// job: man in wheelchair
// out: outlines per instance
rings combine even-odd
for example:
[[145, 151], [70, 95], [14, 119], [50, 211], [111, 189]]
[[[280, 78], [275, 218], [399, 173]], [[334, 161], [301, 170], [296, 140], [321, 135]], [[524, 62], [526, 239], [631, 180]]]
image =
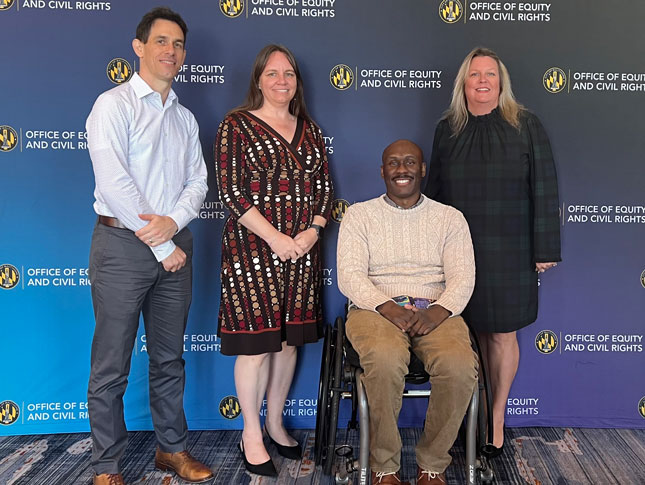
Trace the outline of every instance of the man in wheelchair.
[[475, 264], [469, 228], [460, 211], [427, 198], [419, 190], [425, 171], [422, 150], [409, 140], [398, 140], [388, 146], [382, 154], [381, 175], [385, 182], [386, 194], [349, 207], [343, 217], [339, 233], [337, 253], [338, 287], [351, 301], [346, 326], [346, 334], [360, 358], [369, 409], [370, 464], [372, 484], [402, 484], [399, 476], [402, 443], [397, 424], [411, 351], [422, 361], [430, 377], [432, 390], [422, 435], [416, 447], [417, 485], [445, 485], [445, 470], [452, 460], [449, 451], [454, 442], [477, 382], [477, 358], [471, 347], [468, 328], [460, 315], [472, 294], [475, 278]]

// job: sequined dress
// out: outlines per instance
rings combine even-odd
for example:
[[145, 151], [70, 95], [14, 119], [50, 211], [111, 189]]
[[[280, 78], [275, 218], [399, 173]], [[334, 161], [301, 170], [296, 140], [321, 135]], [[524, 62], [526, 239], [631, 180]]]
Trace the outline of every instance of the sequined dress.
[[221, 352], [226, 355], [251, 355], [279, 351], [284, 340], [291, 346], [317, 341], [320, 336], [322, 313], [320, 302], [321, 278], [320, 244], [316, 243], [306, 255], [294, 262], [282, 262], [271, 250], [267, 243], [238, 223], [238, 219], [253, 206], [279, 231], [292, 237], [308, 228], [316, 215], [328, 218], [333, 198], [333, 189], [321, 130], [311, 121], [299, 118], [293, 140], [289, 142], [262, 120], [243, 110], [229, 115], [220, 124], [215, 143], [215, 162], [220, 199], [230, 212], [222, 234], [221, 300], [219, 314], [218, 334], [221, 339]]

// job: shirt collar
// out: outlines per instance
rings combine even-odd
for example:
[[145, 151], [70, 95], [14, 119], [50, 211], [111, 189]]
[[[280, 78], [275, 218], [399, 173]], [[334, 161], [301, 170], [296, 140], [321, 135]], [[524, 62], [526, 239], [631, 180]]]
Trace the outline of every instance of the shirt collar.
[[[141, 99], [155, 92], [140, 76], [137, 72], [135, 72], [129, 82], [134, 90], [136, 96]], [[176, 93], [171, 89], [169, 93], [168, 97], [166, 101], [166, 106], [169, 106], [178, 99]]]
[[424, 198], [423, 194], [420, 194], [419, 200], [412, 206], [408, 208], [401, 207], [388, 197], [387, 194], [384, 194], [383, 197], [386, 203], [391, 206], [402, 210], [408, 210], [414, 208], [418, 206], [422, 203]]

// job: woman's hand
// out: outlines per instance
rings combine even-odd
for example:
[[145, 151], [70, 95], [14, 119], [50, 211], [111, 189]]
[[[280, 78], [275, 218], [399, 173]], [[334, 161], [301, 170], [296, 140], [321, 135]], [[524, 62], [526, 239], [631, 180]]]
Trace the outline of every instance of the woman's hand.
[[289, 259], [295, 261], [306, 253], [293, 238], [279, 232], [272, 240], [268, 241], [268, 243], [271, 249], [280, 259], [283, 262]]
[[303, 254], [308, 253], [317, 241], [318, 237], [316, 230], [312, 228], [309, 228], [297, 234], [294, 239], [295, 243], [303, 250]]
[[557, 266], [557, 262], [547, 262], [543, 263], [535, 263], [536, 268], [536, 272], [540, 273], [544, 273], [547, 270], [556, 266]]

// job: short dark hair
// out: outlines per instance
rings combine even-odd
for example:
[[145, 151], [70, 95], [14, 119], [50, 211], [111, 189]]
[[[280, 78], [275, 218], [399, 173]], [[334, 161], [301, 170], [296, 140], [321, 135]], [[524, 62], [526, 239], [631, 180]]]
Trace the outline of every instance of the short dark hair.
[[157, 7], [145, 14], [142, 18], [136, 29], [136, 38], [145, 44], [148, 40], [148, 39], [152, 25], [158, 19], [162, 19], [171, 21], [177, 24], [182, 30], [184, 37], [184, 43], [185, 43], [188, 30], [187, 25], [179, 14], [166, 7]]

